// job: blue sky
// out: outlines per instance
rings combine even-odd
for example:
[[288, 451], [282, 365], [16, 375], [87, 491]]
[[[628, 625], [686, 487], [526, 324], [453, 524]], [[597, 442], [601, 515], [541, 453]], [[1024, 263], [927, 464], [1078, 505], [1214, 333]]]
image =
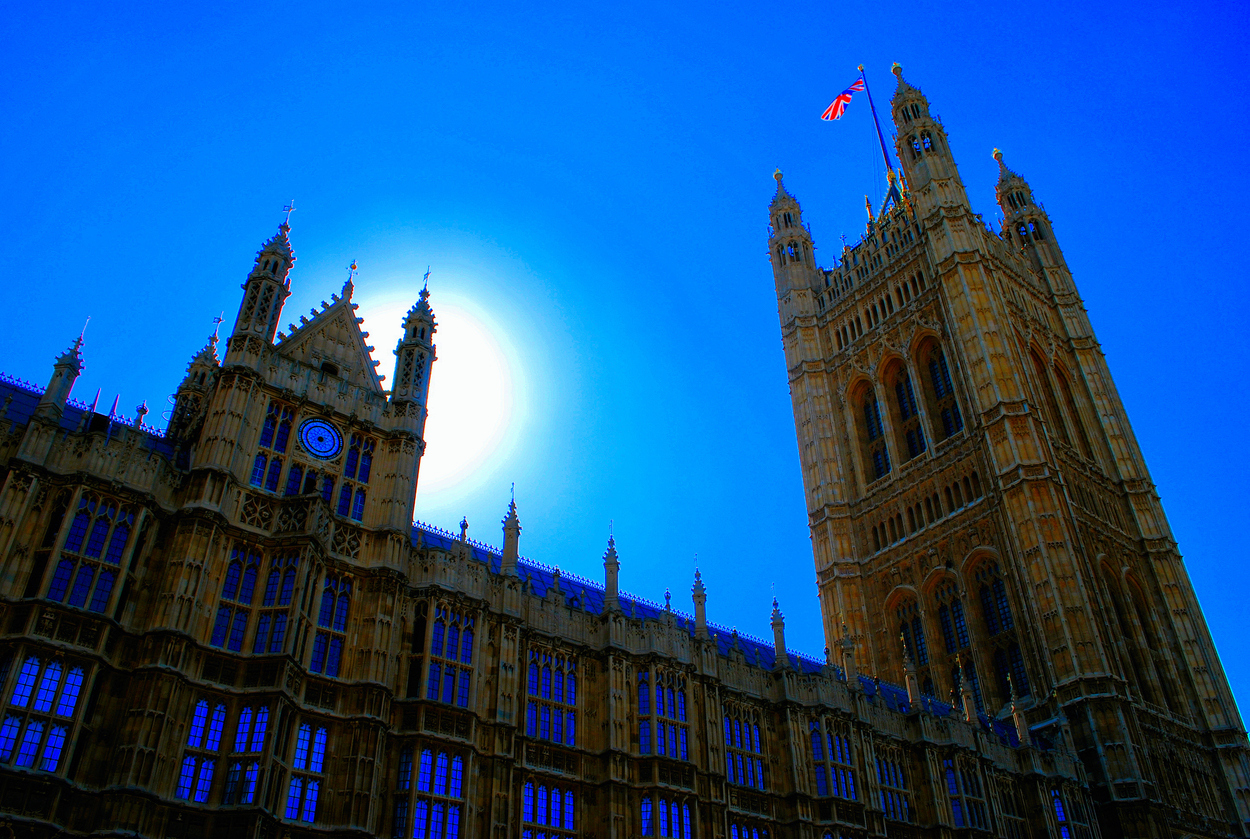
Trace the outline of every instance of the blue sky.
[[[510, 486], [515, 481], [526, 555], [598, 580], [609, 521], [614, 521], [626, 589], [686, 609], [696, 553], [708, 587], [710, 619], [767, 638], [770, 589], [784, 606], [790, 646], [819, 656], [823, 645], [766, 240], [773, 168], [782, 168], [811, 225], [822, 264], [864, 229], [863, 196], [885, 188], [865, 100], [857, 96], [841, 123], [822, 123], [817, 116], [864, 62], [879, 107], [888, 103], [895, 60], [943, 118], [975, 211], [994, 219], [995, 145], [1044, 201], [1101, 341], [1238, 695], [1250, 691], [1250, 655], [1239, 642], [1250, 578], [1240, 526], [1248, 516], [1246, 281], [1235, 164], [1248, 131], [1245, 6], [883, 4], [642, 4], [617, 7], [361, 4], [350, 13], [331, 5], [10, 5], [3, 23], [0, 248], [15, 300], [0, 331], [0, 370], [38, 382], [91, 314], [78, 398], [120, 396], [124, 412], [146, 399], [156, 418], [220, 311], [230, 326], [253, 255], [293, 196], [296, 265], [285, 324], [339, 289], [354, 258], [365, 327], [386, 335], [385, 313], [413, 299], [429, 264], [435, 312], [445, 311], [431, 410], [494, 430], [491, 447], [448, 435], [429, 444], [472, 468], [458, 481], [453, 469], [418, 499], [418, 516], [449, 529], [467, 515], [472, 536], [496, 544]], [[454, 358], [504, 361], [478, 372]], [[379, 340], [382, 372], [394, 359]]]

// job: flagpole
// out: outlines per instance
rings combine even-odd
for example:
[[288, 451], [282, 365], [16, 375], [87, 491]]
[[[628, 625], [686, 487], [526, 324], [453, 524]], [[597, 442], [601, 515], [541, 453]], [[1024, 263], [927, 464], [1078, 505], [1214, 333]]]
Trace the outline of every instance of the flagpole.
[[893, 168], [889, 158], [877, 115], [870, 91], [868, 87], [864, 70], [864, 66], [862, 64], [857, 66], [861, 74], [861, 78], [864, 82], [865, 92], [867, 93], [874, 122], [878, 136], [884, 161], [888, 171], [893, 173]]

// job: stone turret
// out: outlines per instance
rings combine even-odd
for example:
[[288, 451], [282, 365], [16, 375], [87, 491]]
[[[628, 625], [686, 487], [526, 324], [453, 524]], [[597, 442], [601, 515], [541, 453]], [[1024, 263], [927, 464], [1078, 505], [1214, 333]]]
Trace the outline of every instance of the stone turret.
[[502, 521], [504, 537], [501, 566], [501, 574], [512, 577], [517, 576], [517, 562], [519, 554], [519, 537], [521, 530], [514, 498], [510, 503], [506, 517]]
[[692, 587], [692, 597], [695, 609], [695, 633], [697, 638], [704, 639], [709, 638], [706, 616], [706, 603], [707, 599], [706, 591], [699, 571], [696, 567], [694, 583]]
[[789, 665], [788, 655], [786, 649], [784, 630], [784, 616], [779, 607], [778, 600], [774, 596], [772, 605], [771, 626], [773, 630], [775, 658], [774, 669], [779, 670], [787, 669]]
[[59, 422], [75, 382], [83, 368], [83, 360], [80, 351], [84, 339], [81, 334], [68, 349], [55, 359], [53, 374], [36, 407], [36, 416], [55, 422]]
[[610, 534], [606, 550], [603, 559], [605, 574], [605, 583], [604, 606], [605, 611], [620, 611], [619, 596], [619, 570], [620, 566], [613, 536]]

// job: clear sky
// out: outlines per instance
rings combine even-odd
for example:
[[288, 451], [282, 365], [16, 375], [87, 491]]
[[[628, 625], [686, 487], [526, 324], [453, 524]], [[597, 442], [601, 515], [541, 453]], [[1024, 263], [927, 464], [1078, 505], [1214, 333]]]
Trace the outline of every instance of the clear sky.
[[863, 96], [833, 125], [817, 117], [864, 63], [879, 107], [886, 109], [896, 60], [944, 121], [975, 211], [994, 219], [995, 145], [1048, 209], [1163, 499], [1236, 693], [1250, 696], [1250, 652], [1241, 641], [1250, 579], [1244, 532], [1250, 508], [1245, 245], [1239, 166], [1248, 126], [1245, 4], [676, 4], [643, 2], [615, 6], [575, 5], [342, 4], [8, 4], [0, 63], [0, 255], [13, 301], [0, 322], [0, 370], [41, 384], [89, 314], [84, 371], [73, 395], [132, 410], [145, 399], [155, 421], [222, 310], [229, 330], [252, 258], [292, 197], [296, 262], [284, 325], [341, 288], [348, 262], [358, 259], [357, 301], [387, 375], [399, 319], [431, 265], [432, 304], [442, 324], [418, 517], [451, 530], [467, 515], [472, 536], [496, 545], [512, 481], [523, 525], [522, 554], [598, 580], [610, 520], [614, 521], [626, 590], [688, 610], [696, 554], [708, 587], [710, 620], [767, 638], [771, 586], [783, 605], [790, 647], [819, 656], [824, 647], [765, 235], [776, 166], [810, 221], [822, 265], [864, 229], [863, 194], [878, 200], [885, 184]]

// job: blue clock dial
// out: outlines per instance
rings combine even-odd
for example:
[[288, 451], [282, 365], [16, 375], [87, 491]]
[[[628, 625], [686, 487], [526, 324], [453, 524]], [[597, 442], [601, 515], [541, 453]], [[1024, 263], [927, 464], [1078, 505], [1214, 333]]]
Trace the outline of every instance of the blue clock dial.
[[310, 419], [301, 424], [299, 430], [299, 440], [303, 447], [315, 457], [322, 459], [331, 459], [339, 455], [342, 449], [342, 437], [338, 430], [329, 422], [318, 419]]

